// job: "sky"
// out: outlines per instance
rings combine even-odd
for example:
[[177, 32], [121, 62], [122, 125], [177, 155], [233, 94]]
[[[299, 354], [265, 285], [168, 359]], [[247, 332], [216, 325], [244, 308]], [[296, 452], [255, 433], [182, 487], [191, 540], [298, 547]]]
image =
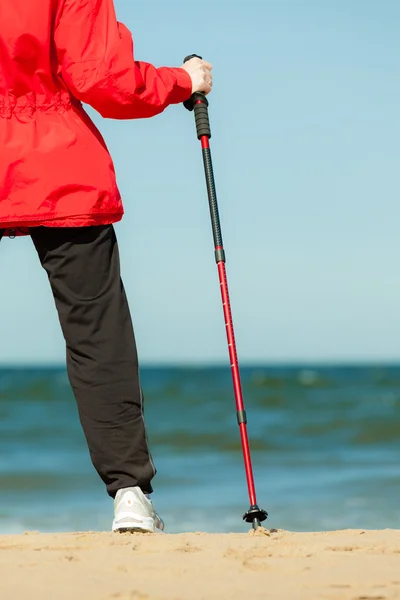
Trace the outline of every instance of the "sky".
[[[400, 208], [399, 197], [400, 131], [399, 105], [400, 91], [400, 5], [397, 1], [245, 0], [186, 2], [116, 0], [117, 17], [131, 29], [135, 42], [135, 58], [161, 66], [180, 66], [186, 54], [197, 53], [213, 63], [214, 89], [210, 96], [211, 144], [239, 361], [245, 363], [398, 361], [400, 357]], [[125, 207], [124, 220], [116, 226], [121, 255], [122, 273], [132, 312], [141, 363], [226, 363], [227, 348], [200, 147], [195, 134], [193, 115], [179, 105], [150, 120], [124, 122], [106, 121], [90, 108], [89, 113], [102, 132], [113, 156]], [[65, 351], [50, 289], [29, 237], [0, 243], [0, 364], [63, 364]]]

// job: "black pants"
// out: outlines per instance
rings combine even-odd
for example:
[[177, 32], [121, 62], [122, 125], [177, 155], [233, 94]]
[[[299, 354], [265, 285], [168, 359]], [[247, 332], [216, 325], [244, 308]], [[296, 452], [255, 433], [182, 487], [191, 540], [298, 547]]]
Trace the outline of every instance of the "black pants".
[[[143, 397], [140, 385], [136, 344], [127, 300], [120, 276], [119, 254], [114, 228], [109, 226], [78, 228], [56, 228], [34, 227], [29, 231], [42, 265], [48, 275], [67, 348], [67, 367], [69, 378], [78, 406], [80, 419], [87, 441], [92, 461], [98, 473], [106, 485], [109, 495], [114, 497], [119, 488], [138, 486], [145, 492], [152, 492], [151, 483], [155, 470], [148, 447], [143, 412]], [[0, 240], [5, 231], [0, 229]]]

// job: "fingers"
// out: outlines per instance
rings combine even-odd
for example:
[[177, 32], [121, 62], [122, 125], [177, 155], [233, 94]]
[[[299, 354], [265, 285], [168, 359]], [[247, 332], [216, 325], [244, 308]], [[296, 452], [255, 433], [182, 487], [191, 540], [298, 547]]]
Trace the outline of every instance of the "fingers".
[[188, 72], [192, 80], [192, 93], [201, 92], [207, 95], [211, 92], [213, 84], [213, 77], [211, 72], [212, 68], [212, 64], [202, 59], [195, 57], [186, 62], [182, 67], [184, 69]]
[[207, 94], [211, 92], [213, 84], [213, 77], [211, 73], [210, 69], [204, 67], [203, 70], [202, 76], [202, 80], [199, 84], [199, 89], [196, 91], [201, 91]]
[[209, 70], [211, 71], [213, 67], [212, 64], [206, 61], [203, 61], [203, 65]]
[[186, 65], [190, 63], [195, 64], [195, 63], [200, 64], [209, 70], [212, 70], [213, 67], [212, 64], [207, 61], [204, 60], [197, 57], [194, 57], [185, 63]]
[[211, 63], [202, 60], [202, 64], [198, 66], [201, 67], [201, 80], [198, 82], [196, 91], [200, 91], [207, 95], [212, 91], [213, 81], [213, 77], [211, 72], [212, 68]]
[[212, 78], [208, 78], [204, 80], [204, 83], [201, 90], [197, 90], [199, 91], [202, 91], [205, 95], [209, 94], [212, 90], [213, 83]]

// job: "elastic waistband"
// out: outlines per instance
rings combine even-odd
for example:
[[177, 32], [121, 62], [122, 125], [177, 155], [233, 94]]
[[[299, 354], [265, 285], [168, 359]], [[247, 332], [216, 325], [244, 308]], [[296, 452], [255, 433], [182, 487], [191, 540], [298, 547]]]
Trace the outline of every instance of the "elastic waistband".
[[36, 112], [57, 112], [61, 113], [71, 109], [74, 106], [80, 106], [81, 102], [60, 94], [56, 96], [50, 101], [44, 102], [39, 100], [33, 95], [30, 97], [26, 96], [19, 98], [12, 96], [0, 97], [0, 118], [4, 118], [8, 119], [15, 115], [21, 114], [33, 117]]

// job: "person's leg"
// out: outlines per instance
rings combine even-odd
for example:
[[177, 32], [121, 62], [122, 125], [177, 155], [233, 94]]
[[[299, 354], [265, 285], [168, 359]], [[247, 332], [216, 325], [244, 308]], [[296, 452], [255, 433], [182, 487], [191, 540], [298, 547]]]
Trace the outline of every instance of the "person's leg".
[[1, 240], [3, 236], [5, 231], [4, 229], [0, 229], [0, 240]]
[[67, 348], [67, 366], [69, 378], [78, 404], [80, 418], [87, 441], [92, 461], [98, 473], [105, 483], [110, 496], [114, 497], [119, 489], [138, 485], [144, 493], [152, 493], [151, 483], [155, 470], [148, 447], [143, 416], [143, 398], [139, 380], [137, 351], [128, 303], [120, 276], [119, 251], [113, 226], [82, 228], [31, 228], [30, 233], [42, 265], [48, 274]]

